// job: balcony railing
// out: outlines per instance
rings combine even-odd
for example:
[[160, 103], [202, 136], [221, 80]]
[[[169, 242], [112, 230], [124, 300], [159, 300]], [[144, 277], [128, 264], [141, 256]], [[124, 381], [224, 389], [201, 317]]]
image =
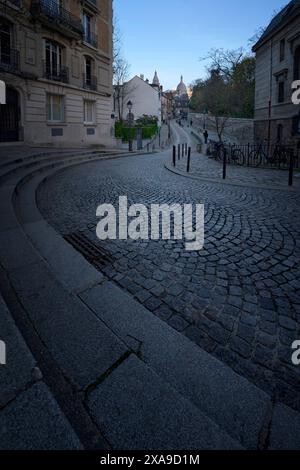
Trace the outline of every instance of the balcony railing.
[[51, 67], [45, 60], [43, 63], [43, 78], [50, 80], [66, 83], [69, 83], [69, 71], [68, 67], [64, 66], [61, 66], [57, 68]]
[[85, 0], [85, 4], [88, 6], [94, 7], [92, 8], [96, 10], [97, 10], [98, 6], [97, 8], [97, 0]]
[[85, 74], [83, 74], [83, 88], [95, 91], [97, 90], [97, 77], [95, 76], [89, 76]]
[[19, 8], [21, 7], [21, 0], [8, 0], [9, 2], [10, 3]]
[[0, 70], [5, 72], [14, 73], [19, 72], [20, 68], [20, 55], [18, 50], [10, 49], [9, 51], [5, 52], [6, 51], [1, 51], [0, 56]]
[[93, 32], [84, 32], [83, 37], [83, 41], [84, 41], [89, 44], [95, 48], [99, 47], [98, 46], [98, 36]]
[[57, 1], [53, 0], [32, 0], [31, 13], [35, 16], [45, 16], [49, 20], [74, 32], [81, 34], [83, 33], [83, 29], [80, 18], [77, 17], [62, 7]]

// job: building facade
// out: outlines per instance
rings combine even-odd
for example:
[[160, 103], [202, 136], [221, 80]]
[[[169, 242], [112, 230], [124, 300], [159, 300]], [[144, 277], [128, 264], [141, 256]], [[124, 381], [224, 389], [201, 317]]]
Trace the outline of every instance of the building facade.
[[110, 146], [114, 144], [113, 131], [114, 125], [112, 75], [112, 0], [0, 0], [0, 79], [6, 83], [6, 105], [0, 105], [0, 142], [23, 142], [27, 144], [63, 146], [78, 145], [101, 145]]
[[[128, 101], [131, 101], [133, 106], [132, 111], [135, 120], [142, 118], [144, 115], [156, 117], [159, 126], [161, 125], [162, 119], [162, 88], [160, 85], [157, 73], [155, 75], [152, 84], [142, 76], [136, 76], [123, 85], [122, 102], [122, 114], [123, 120], [127, 120], [128, 110], [126, 105]], [[116, 102], [115, 105], [116, 113], [117, 111], [117, 107], [121, 104]]]
[[183, 76], [181, 76], [181, 79], [174, 94], [174, 101], [175, 115], [177, 118], [181, 118], [185, 119], [188, 117], [189, 107], [189, 99], [187, 87], [183, 81]]
[[266, 141], [272, 143], [280, 142], [289, 145], [299, 145], [300, 139], [300, 106], [292, 103], [292, 82], [300, 79], [300, 0], [292, 0], [281, 12], [276, 15], [252, 50], [256, 53], [256, 84], [255, 107], [255, 142], [262, 142]]

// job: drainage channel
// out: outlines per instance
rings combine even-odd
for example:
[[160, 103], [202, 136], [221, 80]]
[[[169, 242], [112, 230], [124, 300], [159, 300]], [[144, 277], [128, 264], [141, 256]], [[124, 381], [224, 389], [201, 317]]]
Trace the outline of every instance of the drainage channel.
[[64, 236], [64, 239], [90, 263], [96, 267], [101, 267], [106, 266], [114, 261], [111, 255], [105, 250], [97, 244], [93, 243], [88, 237], [81, 232], [73, 232], [75, 233], [68, 234]]

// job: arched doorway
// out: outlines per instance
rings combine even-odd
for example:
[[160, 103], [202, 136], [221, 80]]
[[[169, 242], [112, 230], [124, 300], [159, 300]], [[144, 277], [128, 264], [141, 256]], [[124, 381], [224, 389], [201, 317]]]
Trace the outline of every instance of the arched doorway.
[[14, 88], [6, 87], [6, 105], [0, 105], [0, 142], [13, 142], [19, 140], [19, 94]]

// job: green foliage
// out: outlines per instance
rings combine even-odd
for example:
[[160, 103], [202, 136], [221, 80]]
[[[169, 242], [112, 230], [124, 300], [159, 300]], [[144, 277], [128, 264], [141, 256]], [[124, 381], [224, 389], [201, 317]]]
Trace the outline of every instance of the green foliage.
[[[255, 58], [251, 56], [236, 57], [235, 51], [221, 51], [221, 52], [215, 51], [212, 59], [213, 63], [209, 68], [209, 77], [203, 80], [197, 80], [194, 85], [190, 106], [193, 110], [200, 113], [207, 112], [215, 116], [249, 118], [253, 118], [254, 112], [255, 80]], [[226, 67], [223, 65], [226, 59]], [[221, 60], [219, 56], [222, 52]], [[232, 60], [233, 55], [236, 60]], [[226, 52], [227, 57], [223, 56]]]
[[136, 125], [137, 127], [141, 127], [151, 125], [157, 125], [158, 120], [157, 116], [155, 116], [143, 115], [143, 116], [136, 120]]
[[130, 129], [130, 135], [128, 125], [127, 127], [125, 123], [117, 122], [115, 124], [115, 137], [121, 139], [126, 142], [129, 140], [129, 135], [131, 139], [132, 140], [136, 139], [136, 129], [138, 128], [142, 128], [142, 138], [146, 140], [146, 139], [150, 139], [157, 133], [158, 129], [157, 122], [150, 124], [142, 126], [137, 123]]

